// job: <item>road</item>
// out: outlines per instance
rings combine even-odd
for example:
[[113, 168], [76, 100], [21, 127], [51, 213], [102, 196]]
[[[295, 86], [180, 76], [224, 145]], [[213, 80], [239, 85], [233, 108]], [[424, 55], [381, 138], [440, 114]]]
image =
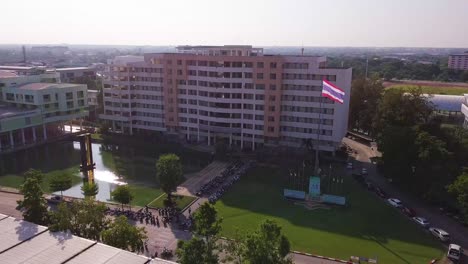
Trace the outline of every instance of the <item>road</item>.
[[2, 192], [0, 192], [0, 213], [14, 217], [18, 219], [22, 219], [22, 215], [20, 211], [16, 210], [17, 202], [15, 201], [22, 199], [22, 195], [14, 193]]
[[[381, 175], [377, 172], [376, 165], [371, 163], [370, 158], [379, 155], [377, 151], [365, 145], [347, 138], [342, 141], [356, 152], [355, 159], [361, 163], [362, 167], [368, 168], [368, 179], [375, 185], [383, 189], [388, 194], [401, 200], [407, 206], [414, 209], [417, 213], [419, 215], [429, 220], [432, 225], [440, 228], [446, 231], [450, 234], [453, 243], [459, 244], [464, 250], [464, 254], [463, 263], [468, 263], [468, 229], [464, 227], [460, 224], [447, 216], [440, 214], [439, 209], [429, 206], [422, 201], [406, 193], [401, 192], [399, 189], [392, 185]], [[416, 225], [415, 228], [419, 228]]]

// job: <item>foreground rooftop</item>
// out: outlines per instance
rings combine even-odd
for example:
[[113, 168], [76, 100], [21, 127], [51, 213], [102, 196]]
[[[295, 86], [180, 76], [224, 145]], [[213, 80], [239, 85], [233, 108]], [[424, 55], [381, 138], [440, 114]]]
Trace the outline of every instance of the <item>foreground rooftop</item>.
[[66, 232], [54, 232], [48, 231], [48, 228], [1, 214], [0, 215], [0, 259], [2, 264], [16, 264], [23, 263], [46, 264], [59, 264], [63, 263], [72, 264], [165, 264], [175, 263], [159, 259], [152, 259], [90, 240], [78, 237]]

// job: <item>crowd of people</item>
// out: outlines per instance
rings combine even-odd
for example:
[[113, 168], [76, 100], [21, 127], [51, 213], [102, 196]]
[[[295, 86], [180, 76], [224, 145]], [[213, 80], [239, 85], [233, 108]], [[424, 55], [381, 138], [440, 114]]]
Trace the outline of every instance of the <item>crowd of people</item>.
[[113, 208], [107, 207], [106, 214], [112, 216], [118, 216], [122, 215], [126, 216], [130, 220], [132, 220], [136, 222], [140, 222], [140, 224], [145, 224], [160, 227], [161, 223], [166, 228], [174, 219], [179, 223], [180, 213], [178, 209], [172, 207], [164, 208], [157, 208], [157, 214], [150, 211], [147, 206], [136, 211], [128, 210], [124, 210], [120, 208]]
[[239, 180], [241, 176], [245, 174], [254, 164], [253, 160], [248, 162], [237, 161], [229, 166], [219, 175], [215, 177], [205, 184], [197, 191], [196, 196], [208, 196], [209, 201], [212, 203], [216, 202], [235, 182]]

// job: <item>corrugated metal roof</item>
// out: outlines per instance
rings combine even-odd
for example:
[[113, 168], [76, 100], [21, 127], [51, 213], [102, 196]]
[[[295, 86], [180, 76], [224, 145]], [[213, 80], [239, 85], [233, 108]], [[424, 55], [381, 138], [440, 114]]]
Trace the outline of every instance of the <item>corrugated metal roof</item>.
[[461, 106], [464, 101], [464, 96], [452, 95], [448, 95], [432, 94], [430, 95], [425, 95], [431, 103], [433, 103], [436, 110], [448, 111], [459, 112], [461, 111]]
[[62, 263], [77, 264], [143, 264], [147, 263], [158, 264], [174, 264], [175, 262], [166, 261], [161, 259], [152, 259], [123, 250], [72, 235], [67, 232], [49, 232], [46, 227], [34, 224], [26, 221], [20, 220], [0, 214], [0, 264], [17, 264], [22, 263], [41, 264], [58, 264]]
[[18, 220], [12, 217], [8, 217], [0, 220], [0, 253], [30, 238], [46, 230], [46, 227], [36, 225], [32, 223], [26, 221]]

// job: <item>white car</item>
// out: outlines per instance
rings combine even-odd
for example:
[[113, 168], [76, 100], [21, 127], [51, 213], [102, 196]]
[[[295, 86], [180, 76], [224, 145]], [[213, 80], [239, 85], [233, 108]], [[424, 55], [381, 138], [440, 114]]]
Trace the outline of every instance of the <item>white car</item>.
[[447, 255], [448, 258], [452, 260], [456, 261], [460, 260], [461, 255], [463, 251], [461, 247], [458, 245], [454, 244], [450, 244], [448, 248]]
[[349, 162], [347, 164], [347, 169], [353, 169], [353, 163]]
[[386, 200], [388, 201], [388, 203], [394, 207], [398, 208], [402, 207], [402, 202], [399, 200], [395, 198], [390, 198]]
[[437, 228], [430, 227], [429, 230], [432, 234], [442, 241], [449, 241], [450, 239], [450, 234], [445, 231], [441, 229]]
[[427, 228], [429, 225], [430, 223], [427, 221], [428, 220], [422, 217], [413, 217], [412, 219], [418, 224], [424, 227], [425, 228]]

